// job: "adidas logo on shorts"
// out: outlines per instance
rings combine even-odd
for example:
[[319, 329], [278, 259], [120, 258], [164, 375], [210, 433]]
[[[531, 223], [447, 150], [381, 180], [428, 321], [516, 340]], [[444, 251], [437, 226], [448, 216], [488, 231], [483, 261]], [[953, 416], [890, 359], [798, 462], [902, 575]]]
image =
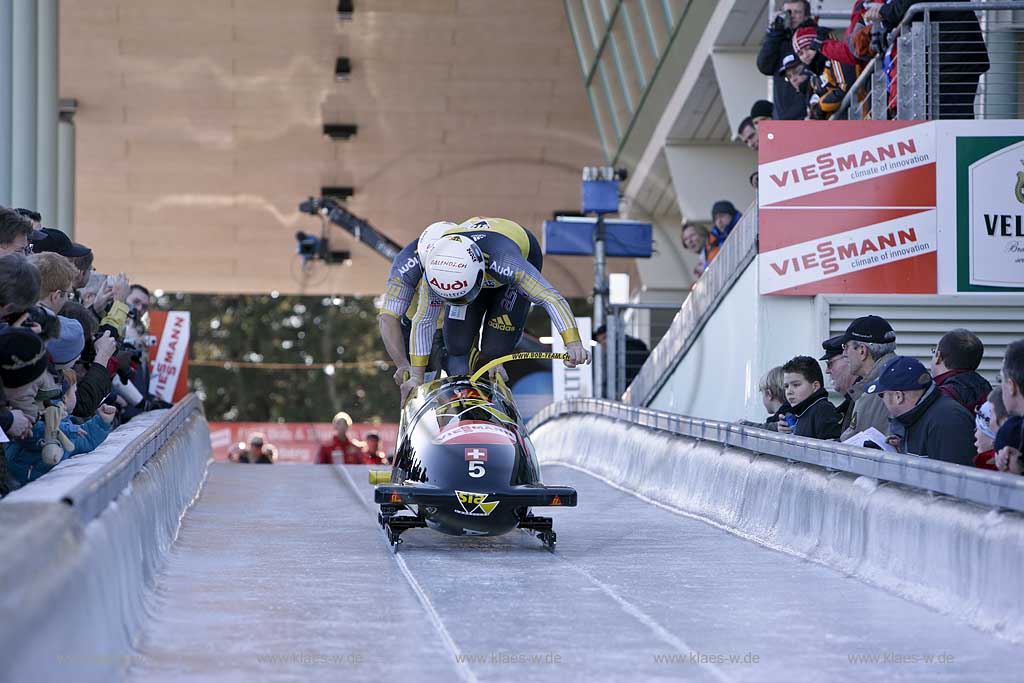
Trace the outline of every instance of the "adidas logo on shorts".
[[487, 324], [489, 326], [504, 332], [513, 332], [516, 328], [507, 314], [506, 314], [499, 317], [490, 319]]

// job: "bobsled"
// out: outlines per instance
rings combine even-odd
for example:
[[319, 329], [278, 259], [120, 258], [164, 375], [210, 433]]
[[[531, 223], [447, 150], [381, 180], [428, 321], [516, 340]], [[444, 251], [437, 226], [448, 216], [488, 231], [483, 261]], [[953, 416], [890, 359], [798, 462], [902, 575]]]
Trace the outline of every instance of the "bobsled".
[[422, 385], [408, 398], [402, 410], [397, 448], [392, 469], [370, 471], [370, 483], [377, 484], [373, 498], [380, 507], [378, 519], [393, 547], [402, 542], [401, 534], [409, 529], [423, 527], [454, 536], [498, 536], [520, 528], [535, 534], [551, 550], [557, 541], [551, 518], [534, 515], [531, 509], [548, 506], [576, 506], [577, 494], [572, 487], [543, 485], [538, 460], [511, 395], [503, 383], [458, 376], [442, 378]]

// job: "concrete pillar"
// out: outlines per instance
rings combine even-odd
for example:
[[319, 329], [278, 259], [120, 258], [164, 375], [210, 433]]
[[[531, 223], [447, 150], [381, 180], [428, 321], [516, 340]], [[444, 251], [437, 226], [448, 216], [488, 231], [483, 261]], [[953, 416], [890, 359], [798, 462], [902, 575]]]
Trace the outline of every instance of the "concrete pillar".
[[754, 194], [748, 178], [756, 168], [756, 154], [740, 144], [702, 143], [682, 144], [669, 144], [664, 149], [681, 214], [687, 220], [709, 221], [712, 204], [719, 199], [729, 200], [742, 212], [752, 202]]
[[38, 38], [37, 5], [35, 0], [13, 0], [11, 45], [12, 49], [12, 95], [11, 206], [34, 209], [37, 205], [36, 173], [37, 169], [37, 127], [38, 101], [37, 82]]
[[[59, 21], [59, 0], [37, 0], [38, 14], [38, 53], [37, 80], [38, 123], [36, 152], [37, 156], [36, 182], [37, 188], [36, 205], [45, 225], [53, 225], [57, 219], [59, 80], [58, 27]], [[65, 226], [57, 224], [61, 229]]]
[[[719, 89], [729, 122], [730, 133], [733, 138], [737, 136], [739, 123], [749, 115], [752, 104], [758, 99], [771, 99], [771, 97], [758, 97], [757, 92], [763, 92], [766, 77], [750, 66], [756, 62], [757, 48], [735, 47], [720, 47], [713, 50], [711, 57]], [[768, 78], [769, 85], [772, 80]]]
[[13, 0], [0, 0], [0, 206], [10, 206], [11, 200], [12, 106], [12, 77], [13, 73], [12, 44]]
[[56, 214], [57, 226], [73, 239], [75, 231], [75, 184], [76, 162], [76, 133], [73, 121], [73, 108], [70, 113], [63, 105], [58, 130], [57, 214]]

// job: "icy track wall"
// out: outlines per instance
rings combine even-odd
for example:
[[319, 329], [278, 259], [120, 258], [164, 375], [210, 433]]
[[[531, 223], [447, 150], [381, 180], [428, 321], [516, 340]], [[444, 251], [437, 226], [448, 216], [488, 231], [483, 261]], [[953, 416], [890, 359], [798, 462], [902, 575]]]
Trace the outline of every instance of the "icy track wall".
[[984, 630], [1017, 643], [1024, 642], [1024, 593], [1021, 589], [1021, 569], [1024, 565], [1024, 514], [995, 509], [922, 490], [741, 449], [710, 440], [700, 440], [605, 417], [577, 413], [546, 420], [544, 414], [534, 420], [532, 438], [542, 463], [576, 466], [623, 489], [773, 549], [815, 561], [945, 613], [953, 614]]
[[0, 501], [0, 681], [117, 681], [132, 656], [133, 640], [146, 617], [145, 597], [177, 533], [182, 515], [196, 496], [212, 454], [207, 423], [199, 400], [192, 394], [170, 410], [145, 414], [111, 433], [106, 442], [90, 455], [65, 461], [41, 479]]

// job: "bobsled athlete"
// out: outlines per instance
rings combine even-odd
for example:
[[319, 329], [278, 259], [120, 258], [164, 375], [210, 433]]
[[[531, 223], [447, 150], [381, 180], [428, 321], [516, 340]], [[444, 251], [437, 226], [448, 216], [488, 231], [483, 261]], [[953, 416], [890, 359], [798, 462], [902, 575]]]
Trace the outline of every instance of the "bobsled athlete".
[[[537, 238], [519, 224], [505, 219], [476, 217], [439, 231], [430, 226], [418, 240], [404, 249], [395, 260], [380, 314], [381, 333], [390, 356], [399, 368], [394, 378], [401, 384], [403, 397], [423, 381], [437, 323], [444, 310], [443, 335], [448, 357], [447, 370], [450, 375], [470, 374], [470, 355], [479, 334], [480, 338], [479, 363], [511, 353], [521, 336], [531, 304], [543, 306], [560, 333], [570, 358], [564, 362], [570, 367], [589, 362], [589, 355], [583, 345], [569, 304], [541, 274], [542, 254]], [[417, 301], [412, 313], [407, 359], [399, 319], [410, 307], [415, 293]]]

